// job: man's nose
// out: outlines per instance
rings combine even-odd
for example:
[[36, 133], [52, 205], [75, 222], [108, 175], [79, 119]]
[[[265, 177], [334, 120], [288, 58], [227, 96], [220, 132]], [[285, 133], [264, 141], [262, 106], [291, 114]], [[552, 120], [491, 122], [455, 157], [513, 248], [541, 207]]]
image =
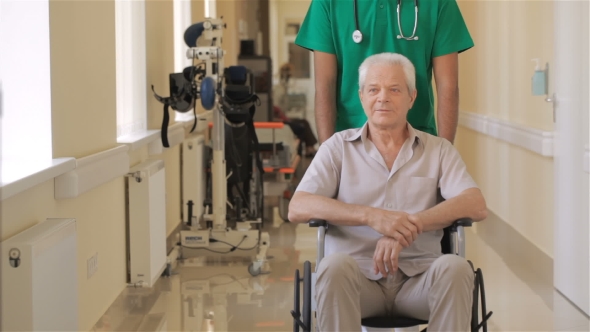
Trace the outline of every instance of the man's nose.
[[381, 89], [378, 95], [378, 101], [382, 103], [389, 102], [390, 100], [390, 98], [389, 93], [387, 89]]

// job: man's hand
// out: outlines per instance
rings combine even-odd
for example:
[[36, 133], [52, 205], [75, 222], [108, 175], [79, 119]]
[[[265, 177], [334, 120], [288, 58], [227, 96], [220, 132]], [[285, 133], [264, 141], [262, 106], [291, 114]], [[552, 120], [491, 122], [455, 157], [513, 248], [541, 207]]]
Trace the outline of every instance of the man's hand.
[[419, 218], [413, 217], [404, 212], [381, 210], [383, 209], [373, 209], [369, 220], [368, 225], [384, 236], [390, 237], [396, 240], [404, 247], [410, 246], [422, 232], [423, 226]]
[[390, 237], [384, 236], [378, 240], [376, 248], [373, 259], [374, 261], [374, 273], [381, 273], [382, 276], [386, 276], [388, 273], [392, 275], [397, 271], [398, 267], [398, 262], [399, 254], [403, 248], [401, 244], [396, 240]]

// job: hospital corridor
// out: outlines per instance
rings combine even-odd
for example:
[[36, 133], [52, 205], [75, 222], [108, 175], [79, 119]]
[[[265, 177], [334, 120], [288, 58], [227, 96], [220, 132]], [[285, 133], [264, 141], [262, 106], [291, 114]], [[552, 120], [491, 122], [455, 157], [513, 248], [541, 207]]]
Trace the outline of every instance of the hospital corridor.
[[365, 331], [484, 331], [590, 331], [590, 3], [585, 0], [70, 0], [0, 0], [0, 331], [207, 331]]

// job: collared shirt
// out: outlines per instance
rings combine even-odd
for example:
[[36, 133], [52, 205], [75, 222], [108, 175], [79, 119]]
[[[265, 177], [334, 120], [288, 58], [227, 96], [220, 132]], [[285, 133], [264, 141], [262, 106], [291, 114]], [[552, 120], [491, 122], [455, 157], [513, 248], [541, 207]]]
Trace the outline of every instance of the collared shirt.
[[[345, 203], [362, 205], [393, 211], [403, 211], [410, 214], [416, 213], [429, 209], [437, 204], [437, 188], [445, 200], [451, 198], [470, 188], [477, 188], [476, 184], [469, 174], [459, 153], [449, 141], [415, 129], [408, 123], [409, 134], [390, 170], [373, 142], [367, 138], [368, 125], [366, 122], [362, 128], [346, 130], [335, 134], [322, 144], [296, 190], [333, 198]], [[377, 241], [383, 236], [369, 226], [338, 226], [328, 220], [329, 230], [326, 235], [325, 256], [338, 252], [352, 255], [367, 278], [375, 280], [380, 279], [382, 275], [373, 273], [373, 257]], [[426, 271], [432, 262], [442, 254], [440, 243], [443, 234], [442, 230], [423, 232], [408, 248], [404, 248], [399, 256], [399, 268], [409, 277]]]

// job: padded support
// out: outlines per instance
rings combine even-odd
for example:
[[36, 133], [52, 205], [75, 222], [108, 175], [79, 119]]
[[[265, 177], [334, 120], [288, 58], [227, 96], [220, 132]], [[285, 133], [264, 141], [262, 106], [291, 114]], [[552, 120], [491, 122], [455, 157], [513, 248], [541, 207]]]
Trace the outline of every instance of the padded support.
[[327, 224], [326, 220], [318, 219], [311, 219], [309, 222], [309, 226], [312, 227], [317, 227], [324, 226], [324, 228]]

